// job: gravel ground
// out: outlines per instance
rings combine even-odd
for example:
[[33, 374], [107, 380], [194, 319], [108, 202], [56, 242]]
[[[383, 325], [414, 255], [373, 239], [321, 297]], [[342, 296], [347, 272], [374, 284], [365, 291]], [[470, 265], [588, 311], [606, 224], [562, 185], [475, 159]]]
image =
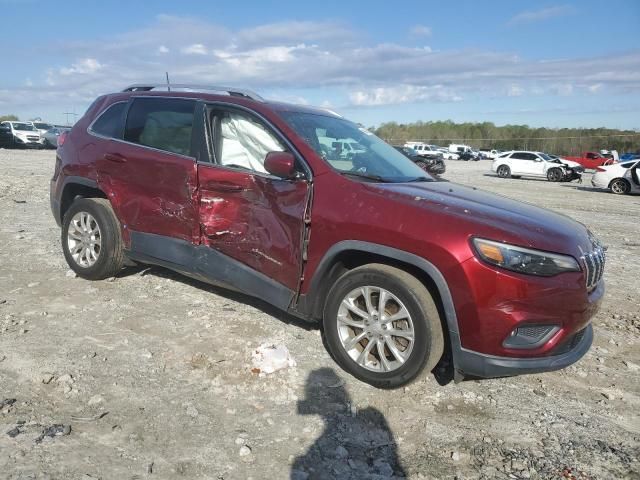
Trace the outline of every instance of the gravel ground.
[[[449, 162], [446, 178], [556, 210], [583, 222], [608, 245], [607, 293], [601, 310], [594, 319], [595, 339], [593, 349], [577, 364], [559, 372], [504, 379], [465, 382], [441, 386], [430, 376], [401, 390], [379, 391], [346, 375], [332, 361], [323, 346], [319, 331], [274, 310], [260, 301], [202, 284], [159, 268], [130, 268], [111, 281], [90, 282], [71, 276], [60, 249], [58, 229], [49, 211], [48, 186], [54, 160], [53, 151], [0, 151], [0, 477], [12, 479], [231, 479], [400, 478], [424, 479], [523, 478], [640, 478], [640, 348], [640, 197], [614, 195], [589, 188], [589, 174], [583, 184], [556, 184], [535, 180], [503, 180], [489, 174], [489, 162]], [[265, 342], [286, 345], [298, 365], [263, 377], [251, 372], [251, 352]]]

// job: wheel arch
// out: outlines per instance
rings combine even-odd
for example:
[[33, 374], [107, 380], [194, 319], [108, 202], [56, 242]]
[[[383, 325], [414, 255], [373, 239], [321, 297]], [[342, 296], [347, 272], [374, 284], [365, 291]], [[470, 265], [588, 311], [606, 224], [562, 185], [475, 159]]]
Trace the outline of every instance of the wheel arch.
[[609, 181], [607, 189], [608, 188], [610, 189], [612, 185], [615, 181], [622, 181], [626, 183], [629, 189], [631, 185], [628, 180], [622, 177], [616, 177]]
[[370, 263], [380, 263], [396, 267], [408, 272], [420, 280], [431, 293], [438, 308], [445, 338], [459, 343], [458, 324], [454, 305], [451, 293], [445, 278], [437, 267], [425, 259], [414, 254], [383, 245], [362, 241], [348, 240], [337, 243], [329, 249], [320, 262], [311, 280], [311, 284], [307, 294], [301, 295], [296, 308], [297, 312], [313, 320], [318, 320], [322, 318], [327, 296], [331, 288], [340, 276], [351, 269]]
[[101, 198], [108, 199], [107, 195], [101, 190], [96, 181], [82, 177], [68, 177], [64, 183], [60, 197], [60, 201], [59, 218], [61, 222], [65, 214], [75, 199], [79, 197], [84, 198]]

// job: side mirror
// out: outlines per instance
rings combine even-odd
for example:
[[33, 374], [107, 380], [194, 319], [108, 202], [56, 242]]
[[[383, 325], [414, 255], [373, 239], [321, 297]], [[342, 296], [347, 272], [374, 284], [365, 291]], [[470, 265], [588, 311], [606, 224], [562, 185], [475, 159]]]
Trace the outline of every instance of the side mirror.
[[295, 176], [295, 159], [294, 155], [288, 152], [284, 152], [272, 151], [267, 154], [265, 159], [264, 166], [267, 172], [282, 178], [289, 179]]

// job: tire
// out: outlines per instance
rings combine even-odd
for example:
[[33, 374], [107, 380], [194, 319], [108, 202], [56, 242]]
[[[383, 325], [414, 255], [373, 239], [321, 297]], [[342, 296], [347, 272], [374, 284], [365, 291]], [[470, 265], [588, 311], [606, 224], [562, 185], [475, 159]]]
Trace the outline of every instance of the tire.
[[[112, 277], [120, 271], [125, 261], [120, 226], [119, 222], [108, 200], [100, 198], [86, 199], [82, 198], [74, 201], [63, 217], [61, 237], [63, 252], [68, 265], [79, 277], [90, 280], [99, 280]], [[86, 222], [87, 228], [83, 225], [83, 218]], [[88, 233], [89, 229], [93, 234]], [[93, 252], [92, 256], [89, 251]]]
[[511, 175], [510, 168], [506, 165], [500, 165], [497, 169], [497, 173], [499, 177], [504, 178], [509, 178]]
[[548, 181], [553, 182], [561, 182], [564, 176], [563, 171], [558, 168], [551, 168], [547, 173], [547, 177]]
[[[437, 307], [427, 288], [417, 279], [403, 270], [382, 264], [369, 264], [354, 269], [341, 276], [332, 287], [326, 300], [323, 318], [324, 333], [327, 347], [334, 360], [346, 371], [360, 380], [378, 388], [390, 389], [400, 387], [413, 381], [423, 372], [430, 372], [441, 358], [444, 350], [444, 336]], [[381, 294], [384, 289], [387, 298], [383, 315], [376, 314]], [[363, 307], [359, 311], [367, 316], [360, 316], [349, 308], [347, 304]], [[349, 348], [343, 344], [357, 337], [361, 338], [360, 342], [354, 344]], [[364, 292], [369, 292], [371, 310], [367, 309]], [[402, 315], [404, 311], [407, 315], [398, 320], [389, 321], [389, 316]], [[403, 336], [408, 330], [413, 330], [413, 339]], [[388, 335], [390, 329], [402, 335]], [[365, 328], [375, 330], [367, 335]], [[368, 348], [371, 353], [361, 356]], [[398, 360], [398, 356], [403, 357], [402, 361]]]
[[613, 194], [622, 195], [629, 193], [631, 186], [626, 180], [621, 178], [617, 178], [612, 181], [609, 186], [609, 187]]

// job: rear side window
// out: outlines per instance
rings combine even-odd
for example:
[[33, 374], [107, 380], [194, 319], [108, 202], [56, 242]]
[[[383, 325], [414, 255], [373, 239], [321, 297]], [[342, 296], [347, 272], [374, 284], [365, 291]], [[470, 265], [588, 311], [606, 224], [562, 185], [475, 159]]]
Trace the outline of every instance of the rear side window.
[[126, 108], [126, 102], [120, 102], [112, 105], [105, 110], [96, 120], [91, 127], [91, 131], [99, 135], [111, 138], [120, 138], [122, 129], [122, 120], [125, 108]]
[[181, 155], [191, 156], [191, 140], [195, 106], [195, 101], [163, 98], [139, 98], [134, 100], [127, 116], [124, 140], [134, 143]]

